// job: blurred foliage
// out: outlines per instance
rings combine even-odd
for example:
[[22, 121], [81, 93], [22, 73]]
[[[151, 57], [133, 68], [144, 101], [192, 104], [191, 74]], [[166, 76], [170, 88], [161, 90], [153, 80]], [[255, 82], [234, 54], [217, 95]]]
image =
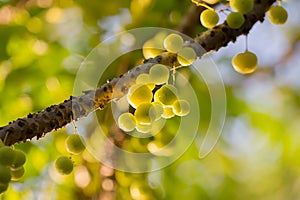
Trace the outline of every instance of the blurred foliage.
[[[264, 60], [257, 73], [247, 76], [237, 75], [230, 66], [230, 59], [236, 52], [230, 51], [236, 47], [232, 44], [212, 56], [220, 69], [225, 83], [227, 98], [227, 118], [222, 137], [212, 153], [204, 159], [198, 159], [198, 146], [194, 142], [177, 161], [161, 170], [148, 173], [136, 174], [113, 170], [101, 164], [86, 150], [81, 156], [72, 156], [76, 166], [74, 172], [68, 176], [61, 176], [53, 169], [53, 162], [60, 154], [67, 155], [64, 145], [67, 135], [72, 133], [73, 129], [72, 125], [47, 135], [42, 140], [13, 145], [18, 149], [22, 149], [27, 155], [27, 161], [25, 165], [25, 175], [20, 181], [10, 184], [8, 191], [0, 196], [1, 199], [148, 199], [262, 199], [266, 200], [299, 199], [300, 163], [300, 131], [299, 63], [299, 30], [299, 15], [297, 11], [300, 7], [299, 1], [294, 0], [284, 4], [290, 13], [290, 22], [280, 27], [275, 27], [266, 22], [258, 26], [256, 30], [267, 30], [265, 35], [250, 33], [249, 47], [257, 50], [259, 59]], [[96, 45], [111, 35], [130, 28], [155, 26], [174, 29], [191, 3], [187, 0], [118, 0], [114, 1], [92, 0], [0, 0], [0, 126], [4, 126], [10, 121], [67, 99], [72, 93], [74, 79], [81, 62]], [[180, 70], [188, 79], [197, 93], [201, 114], [199, 129], [206, 130], [210, 121], [210, 95], [205, 83], [187, 69]], [[148, 152], [147, 144], [156, 140], [167, 144], [173, 137], [172, 132], [178, 122], [176, 118], [169, 122], [161, 134], [149, 139], [138, 139], [128, 136], [122, 136], [120, 146], [129, 151], [136, 152]], [[98, 84], [103, 84], [106, 80], [120, 75], [142, 61], [142, 52], [135, 52], [121, 57], [112, 64]], [[109, 107], [97, 112], [98, 119], [107, 135], [117, 133], [114, 120]], [[94, 132], [94, 127], [78, 125], [78, 132]], [[285, 38], [283, 48], [273, 45]], [[267, 40], [270, 35], [276, 39]]]

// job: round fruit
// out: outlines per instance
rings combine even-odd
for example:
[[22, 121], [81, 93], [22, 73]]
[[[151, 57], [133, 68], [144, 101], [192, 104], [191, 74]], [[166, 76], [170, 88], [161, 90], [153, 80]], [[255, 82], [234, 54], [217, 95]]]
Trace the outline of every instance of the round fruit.
[[271, 23], [272, 22], [274, 24], [279, 25], [283, 24], [287, 21], [288, 15], [287, 11], [281, 6], [271, 6], [271, 7], [268, 13], [268, 17]]
[[163, 45], [161, 45], [156, 41], [153, 39], [146, 41], [143, 46], [142, 53], [143, 51], [143, 55], [146, 59], [153, 58], [161, 54], [163, 50]]
[[155, 111], [155, 119], [153, 120], [157, 120], [160, 119], [162, 114], [163, 114], [163, 105], [161, 103], [157, 102], [153, 102], [151, 103]]
[[164, 65], [160, 64], [155, 64], [155, 65], [151, 67], [149, 72], [150, 80], [156, 84], [156, 85], [160, 85], [168, 82], [169, 77], [170, 73], [169, 68]]
[[156, 110], [154, 106], [150, 103], [144, 103], [140, 105], [139, 105], [135, 111], [134, 115], [135, 115], [136, 120], [137, 124], [148, 125], [146, 124], [151, 124], [157, 117]]
[[14, 181], [18, 180], [23, 176], [25, 171], [24, 172], [24, 167], [22, 166], [18, 168], [11, 168], [11, 172], [10, 170], [11, 176], [11, 180], [15, 180]]
[[166, 106], [171, 106], [177, 99], [176, 93], [177, 95], [177, 89], [172, 85], [167, 84], [169, 85], [164, 85], [159, 89], [155, 92], [154, 97], [154, 101], [157, 102], [161, 103]]
[[202, 0], [206, 3], [211, 4], [215, 4], [220, 2], [220, 0]]
[[245, 14], [252, 10], [254, 6], [254, 0], [230, 0], [230, 7], [235, 10], [244, 14]]
[[191, 65], [195, 60], [196, 58], [196, 54], [194, 50], [192, 48], [188, 47], [185, 47], [179, 51], [178, 54], [177, 59], [180, 65], [185, 66]]
[[26, 157], [23, 151], [19, 150], [14, 150], [15, 158], [12, 164], [12, 167], [17, 168], [23, 165], [24, 165], [24, 164], [26, 161]]
[[152, 90], [155, 88], [155, 84], [154, 83], [151, 79], [149, 74], [143, 73], [144, 74], [140, 74], [136, 79], [136, 84], [140, 84], [147, 85], [151, 91]]
[[5, 147], [0, 148], [0, 164], [7, 166], [8, 166], [12, 165], [15, 159], [15, 153], [13, 149], [9, 147], [5, 146]]
[[133, 114], [126, 112], [128, 113], [124, 113], [119, 116], [118, 120], [118, 124], [119, 128], [123, 130], [124, 131], [129, 132], [134, 130], [136, 126], [136, 123], [135, 116], [133, 116]]
[[5, 166], [1, 165], [0, 166], [0, 183], [5, 184], [6, 184], [11, 180], [11, 176], [9, 168]]
[[246, 52], [237, 54], [237, 55], [233, 57], [232, 62], [232, 64], [235, 70], [240, 73], [242, 74], [246, 74], [251, 73], [255, 71], [258, 65], [257, 60], [257, 58], [255, 54], [251, 52], [247, 51]]
[[131, 87], [130, 88], [127, 97], [127, 99], [130, 104], [133, 108], [137, 108], [140, 104], [144, 103], [148, 103], [152, 101], [153, 95], [151, 90], [147, 85], [143, 84], [136, 84]]
[[62, 156], [58, 158], [55, 162], [55, 167], [59, 173], [63, 174], [64, 175], [70, 174], [73, 170], [73, 163], [71, 159], [66, 156]]
[[174, 104], [173, 105], [173, 112], [178, 116], [183, 116], [187, 115], [190, 111], [190, 105], [188, 101], [184, 100], [176, 100]]
[[203, 11], [200, 16], [200, 21], [203, 26], [207, 28], [212, 28], [216, 26], [219, 20], [219, 16], [218, 15], [215, 11], [210, 9], [207, 9]]
[[1, 194], [7, 190], [8, 186], [7, 182], [6, 184], [0, 183], [0, 194]]
[[152, 124], [137, 124], [136, 129], [138, 132], [143, 133], [147, 133], [151, 132], [152, 128]]
[[173, 34], [168, 35], [165, 39], [164, 42], [164, 46], [167, 51], [173, 53], [177, 53], [183, 46], [184, 41], [183, 40], [181, 36], [177, 34], [171, 33]]
[[167, 119], [171, 118], [175, 116], [175, 112], [174, 114], [173, 109], [172, 107], [164, 107], [164, 112], [162, 116], [163, 118]]
[[68, 136], [65, 142], [67, 151], [72, 154], [78, 155], [79, 154], [85, 150], [85, 146], [83, 142], [83, 140], [81, 136], [77, 134], [73, 134]]
[[237, 29], [239, 28], [244, 24], [245, 20], [243, 14], [239, 12], [232, 12], [227, 16], [226, 21], [227, 23], [230, 28]]

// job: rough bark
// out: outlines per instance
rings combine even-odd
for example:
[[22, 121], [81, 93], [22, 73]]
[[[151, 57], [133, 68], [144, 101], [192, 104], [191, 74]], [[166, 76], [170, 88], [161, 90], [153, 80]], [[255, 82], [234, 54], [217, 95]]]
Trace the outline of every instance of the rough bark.
[[[137, 76], [142, 73], [148, 72], [153, 63], [159, 63], [171, 66], [176, 62], [176, 55], [168, 53], [163, 53], [163, 54], [152, 59], [145, 61], [145, 64], [138, 66], [129, 71], [124, 75], [114, 79], [96, 90], [84, 91], [82, 96], [76, 97], [71, 97], [60, 104], [51, 106], [39, 112], [32, 114], [28, 114], [27, 117], [21, 118], [11, 122], [7, 125], [0, 128], [0, 139], [7, 145], [11, 145], [20, 142], [24, 142], [33, 138], [34, 137], [41, 138], [47, 133], [63, 127], [72, 121], [88, 115], [90, 113], [97, 109], [103, 109], [112, 99], [112, 94], [114, 94], [114, 98], [119, 98], [126, 94], [129, 87], [134, 83]], [[245, 16], [245, 23], [240, 29], [231, 29], [225, 22], [222, 24], [212, 29], [199, 34], [194, 40], [194, 42], [199, 44], [208, 52], [213, 51], [217, 51], [219, 48], [224, 47], [230, 42], [234, 42], [238, 36], [248, 33], [257, 21], [263, 21], [266, 12], [275, 1], [276, 0], [269, 0], [263, 1], [257, 0], [255, 3], [254, 9]], [[117, 82], [122, 87], [115, 87]], [[201, 9], [193, 9], [197, 12]]]

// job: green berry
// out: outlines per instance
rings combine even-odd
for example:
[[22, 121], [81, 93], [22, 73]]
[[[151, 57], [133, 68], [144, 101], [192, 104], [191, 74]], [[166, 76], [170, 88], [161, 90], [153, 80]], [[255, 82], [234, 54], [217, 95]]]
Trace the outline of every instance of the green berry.
[[24, 174], [25, 170], [24, 172], [24, 168], [22, 165], [21, 167], [15, 168], [11, 168], [11, 172], [10, 170], [11, 176], [11, 180], [16, 181], [20, 179]]
[[244, 24], [245, 20], [243, 14], [239, 12], [233, 12], [231, 13], [227, 16], [226, 21], [229, 27], [234, 29], [238, 29], [239, 28]]
[[1, 165], [0, 166], [0, 183], [3, 184], [7, 184], [11, 179], [10, 169], [8, 167]]
[[230, 0], [230, 6], [232, 9], [242, 13], [245, 14], [252, 10], [254, 6], [254, 0]]
[[15, 153], [13, 149], [9, 147], [5, 146], [5, 147], [0, 148], [0, 164], [7, 166], [8, 166], [12, 165], [15, 159]]
[[271, 7], [268, 13], [268, 18], [273, 24], [280, 25], [284, 24], [287, 20], [288, 16], [288, 14], [286, 10], [281, 6], [271, 6]]
[[85, 149], [85, 145], [84, 145], [82, 137], [78, 134], [73, 134], [68, 136], [65, 142], [67, 151], [72, 154], [77, 155], [84, 151]]
[[15, 156], [15, 158], [12, 164], [12, 167], [17, 168], [23, 165], [24, 165], [24, 164], [26, 161], [26, 157], [23, 151], [19, 150], [14, 150]]
[[60, 174], [65, 175], [70, 174], [73, 170], [73, 163], [71, 159], [66, 156], [62, 156], [58, 158], [55, 162], [55, 167]]

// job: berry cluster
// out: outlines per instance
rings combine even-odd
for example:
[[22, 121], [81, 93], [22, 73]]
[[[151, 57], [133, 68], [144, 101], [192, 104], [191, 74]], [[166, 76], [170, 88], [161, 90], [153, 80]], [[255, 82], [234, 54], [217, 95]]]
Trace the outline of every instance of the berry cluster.
[[0, 142], [0, 194], [6, 191], [8, 187], [9, 182], [19, 180], [24, 174], [24, 169], [23, 165], [24, 165], [26, 161], [26, 157], [24, 153], [20, 150], [14, 149], [10, 147], [6, 146], [3, 145], [1, 141]]
[[[237, 29], [241, 27], [245, 22], [244, 15], [251, 11], [254, 7], [254, 0], [229, 0], [229, 6], [233, 11], [228, 14], [226, 18], [226, 22], [229, 27], [233, 29]], [[233, 57], [232, 61], [232, 65], [234, 69], [238, 72], [242, 74], [248, 74], [254, 72], [257, 68], [258, 64], [257, 57], [254, 53], [247, 50], [247, 47], [245, 52], [240, 53]], [[203, 26], [207, 28], [214, 28], [218, 24], [219, 20], [219, 16], [217, 12], [207, 4], [212, 4], [221, 2], [218, 0], [202, 0], [206, 3], [201, 3], [196, 0], [192, 0], [196, 5], [208, 8], [202, 12], [200, 16], [200, 21]], [[271, 6], [271, 7], [268, 13], [268, 17], [270, 21], [274, 24], [279, 25], [283, 24], [287, 21], [288, 15], [287, 11], [280, 5], [281, 1], [279, 0], [277, 6]]]
[[165, 50], [171, 53], [177, 54], [177, 59], [180, 65], [182, 66], [186, 66], [191, 65], [196, 58], [196, 54], [193, 48], [184, 46], [184, 41], [182, 37], [178, 34], [173, 33], [166, 36], [166, 35], [162, 33], [158, 33], [156, 36], [149, 40], [145, 42], [144, 46], [143, 47], [143, 54], [146, 59], [157, 56], [158, 55], [163, 51]]
[[145, 133], [149, 133], [154, 131], [152, 130], [159, 130], [164, 124], [164, 119], [168, 119], [174, 117], [175, 115], [180, 116], [184, 116], [188, 114], [190, 110], [189, 103], [185, 100], [179, 99], [177, 89], [176, 87], [168, 83], [169, 78], [170, 74], [169, 68], [160, 64], [156, 64], [152, 66], [148, 74], [145, 73], [138, 76], [136, 80], [136, 84], [130, 87], [128, 93], [126, 97], [128, 102], [133, 109], [134, 107], [134, 112], [125, 112], [121, 114], [118, 118], [118, 124], [121, 129], [127, 132], [133, 131], [135, 128], [138, 132]]
[[[78, 155], [84, 151], [85, 150], [85, 146], [83, 142], [83, 138], [78, 134], [73, 134], [68, 136], [65, 142], [66, 149], [69, 153], [74, 155]], [[63, 175], [65, 175], [70, 174], [73, 170], [74, 166], [73, 162], [70, 157], [66, 156], [61, 156], [55, 160], [55, 167], [58, 172]]]

